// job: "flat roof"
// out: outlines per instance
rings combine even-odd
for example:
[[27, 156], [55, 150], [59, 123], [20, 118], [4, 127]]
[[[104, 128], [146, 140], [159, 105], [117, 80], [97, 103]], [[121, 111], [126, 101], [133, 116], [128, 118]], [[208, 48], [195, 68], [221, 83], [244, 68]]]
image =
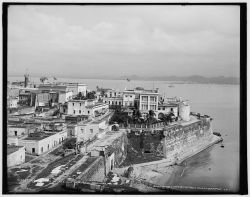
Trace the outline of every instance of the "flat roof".
[[11, 155], [10, 154], [15, 152], [19, 150], [19, 149], [23, 147], [24, 146], [7, 145], [7, 155]]
[[45, 132], [47, 133], [43, 132], [38, 136], [29, 136], [21, 140], [32, 140], [39, 141], [49, 137], [53, 135], [59, 133], [57, 132]]
[[165, 103], [157, 105], [160, 107], [164, 106], [171, 107], [178, 107], [178, 104], [172, 103]]
[[97, 103], [93, 105], [86, 106], [86, 108], [92, 108], [100, 106], [109, 105], [106, 103]]

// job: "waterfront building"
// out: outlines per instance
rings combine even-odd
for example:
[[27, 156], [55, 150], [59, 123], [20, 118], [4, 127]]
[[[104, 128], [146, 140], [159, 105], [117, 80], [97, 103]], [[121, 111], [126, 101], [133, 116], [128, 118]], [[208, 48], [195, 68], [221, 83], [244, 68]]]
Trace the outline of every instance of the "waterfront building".
[[25, 147], [21, 146], [9, 145], [7, 147], [7, 166], [10, 167], [15, 166], [21, 164], [25, 162]]
[[179, 105], [175, 103], [171, 103], [165, 102], [167, 103], [162, 103], [158, 104], [158, 111], [157, 109], [158, 119], [162, 114], [166, 114], [173, 113], [177, 118], [178, 116], [178, 111]]

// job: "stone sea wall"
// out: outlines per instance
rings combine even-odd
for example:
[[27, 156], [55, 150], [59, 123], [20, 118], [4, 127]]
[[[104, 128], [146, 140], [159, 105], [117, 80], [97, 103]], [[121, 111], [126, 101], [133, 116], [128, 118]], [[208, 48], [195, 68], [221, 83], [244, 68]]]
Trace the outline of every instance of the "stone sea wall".
[[153, 130], [133, 129], [129, 130], [127, 134], [130, 147], [131, 150], [138, 155], [145, 154], [149, 153], [154, 156], [165, 158], [171, 158], [171, 157], [175, 158], [180, 157], [183, 152], [186, 148], [192, 148], [200, 143], [204, 143], [207, 141], [211, 140], [213, 134], [212, 133], [210, 119], [203, 118], [205, 119], [198, 120], [185, 125], [177, 124], [170, 125], [161, 129], [156, 130], [152, 129]]
[[178, 125], [164, 131], [164, 135], [165, 137], [163, 141], [163, 153], [165, 158], [172, 158], [176, 160], [177, 160], [182, 157], [182, 156], [186, 151], [190, 152], [190, 149], [194, 148], [194, 149], [203, 144], [209, 143], [212, 139], [213, 138], [212, 129], [210, 125], [210, 120], [204, 120], [206, 119], [184, 126]]

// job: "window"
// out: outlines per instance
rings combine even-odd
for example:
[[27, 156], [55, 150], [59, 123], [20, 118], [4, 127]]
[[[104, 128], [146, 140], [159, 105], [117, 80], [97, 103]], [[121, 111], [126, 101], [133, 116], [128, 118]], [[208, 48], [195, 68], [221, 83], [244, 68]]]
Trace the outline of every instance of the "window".
[[156, 102], [156, 97], [152, 97], [151, 95], [150, 100], [152, 102]]
[[90, 133], [93, 134], [93, 129], [90, 129]]
[[41, 147], [41, 153], [43, 153], [43, 147]]
[[74, 103], [71, 104], [74, 106]]
[[32, 153], [35, 153], [35, 148], [32, 148]]
[[79, 114], [81, 114], [81, 110], [79, 110]]
[[148, 101], [148, 97], [146, 96], [142, 96], [142, 101]]
[[48, 145], [48, 151], [49, 149], [49, 143]]
[[163, 110], [165, 110], [165, 107], [163, 107]]
[[130, 106], [132, 106], [132, 102], [130, 102]]
[[173, 108], [171, 108], [170, 111], [173, 112]]
[[156, 105], [150, 105], [150, 110], [156, 110]]
[[161, 108], [158, 108], [158, 110], [161, 110]]
[[142, 110], [148, 110], [148, 105], [142, 104]]
[[73, 110], [74, 115], [75, 114], [75, 110]]
[[90, 112], [91, 111], [88, 111], [88, 115]]
[[130, 95], [130, 98], [132, 98], [132, 95]]
[[17, 136], [17, 131], [13, 131], [15, 132], [15, 136]]
[[79, 103], [80, 105], [81, 107], [81, 103]]

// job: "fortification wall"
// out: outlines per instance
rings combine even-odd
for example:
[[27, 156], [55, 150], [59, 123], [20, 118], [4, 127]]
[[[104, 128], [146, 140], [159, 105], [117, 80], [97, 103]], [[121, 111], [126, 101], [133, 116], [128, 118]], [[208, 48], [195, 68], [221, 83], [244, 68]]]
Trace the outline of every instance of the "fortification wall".
[[212, 129], [210, 125], [210, 121], [206, 120], [202, 120], [200, 121], [183, 127], [179, 125], [170, 129], [165, 130], [164, 133], [165, 137], [163, 143], [163, 149], [164, 157], [167, 158], [172, 158], [176, 160], [177, 160], [182, 157], [186, 153], [184, 152], [189, 152], [201, 145], [208, 143], [212, 140], [213, 136], [212, 131]]
[[189, 124], [188, 121], [185, 125], [177, 124], [165, 127], [160, 130], [154, 130], [152, 127], [152, 130], [135, 129], [131, 129], [128, 133], [129, 144], [134, 153], [140, 154], [149, 153], [155, 156], [167, 158], [171, 158], [171, 157], [175, 158], [179, 157], [184, 153], [186, 149], [199, 145], [199, 143], [204, 143], [212, 138], [212, 131], [210, 123], [210, 119], [205, 119], [205, 118]]

